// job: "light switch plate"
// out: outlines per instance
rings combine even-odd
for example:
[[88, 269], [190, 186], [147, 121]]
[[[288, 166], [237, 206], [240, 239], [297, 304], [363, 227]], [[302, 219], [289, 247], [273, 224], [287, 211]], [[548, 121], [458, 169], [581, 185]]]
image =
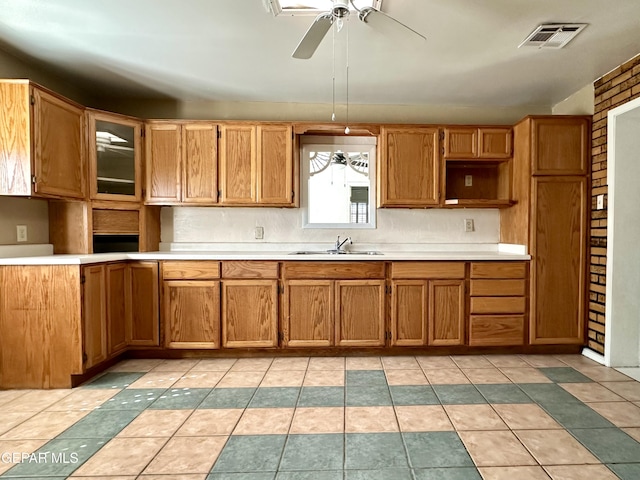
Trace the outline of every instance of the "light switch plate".
[[604, 209], [604, 194], [598, 194], [596, 198], [596, 210], [600, 210]]

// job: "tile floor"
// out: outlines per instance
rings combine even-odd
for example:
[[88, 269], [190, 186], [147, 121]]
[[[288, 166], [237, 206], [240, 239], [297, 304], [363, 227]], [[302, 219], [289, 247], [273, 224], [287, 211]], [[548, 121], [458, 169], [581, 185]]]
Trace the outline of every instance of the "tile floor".
[[579, 355], [505, 356], [440, 356], [146, 360], [125, 360], [89, 383], [73, 390], [31, 391], [0, 391], [0, 473], [2, 478], [54, 479], [239, 480], [357, 480], [439, 480], [640, 479], [640, 382]]

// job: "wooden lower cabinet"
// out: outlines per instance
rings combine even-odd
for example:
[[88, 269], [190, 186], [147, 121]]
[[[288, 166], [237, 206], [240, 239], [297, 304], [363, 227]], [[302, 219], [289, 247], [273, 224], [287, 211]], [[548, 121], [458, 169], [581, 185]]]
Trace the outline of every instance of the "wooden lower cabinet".
[[127, 330], [127, 300], [131, 297], [127, 294], [128, 282], [127, 276], [128, 272], [127, 264], [123, 262], [114, 264], [107, 264], [105, 269], [106, 277], [106, 297], [107, 319], [107, 353], [109, 357], [121, 352], [128, 346]]
[[85, 370], [107, 359], [107, 321], [106, 302], [105, 265], [91, 265], [82, 268], [81, 281], [83, 286], [82, 291], [83, 353], [83, 365]]
[[334, 344], [334, 288], [332, 280], [289, 280], [284, 282], [283, 317], [282, 325], [283, 347], [328, 347]]
[[337, 280], [335, 284], [335, 346], [385, 346], [385, 280]]
[[127, 290], [129, 297], [127, 301], [128, 308], [127, 323], [127, 337], [129, 345], [135, 347], [159, 347], [159, 290], [158, 261], [134, 261], [128, 263], [128, 277], [129, 285]]
[[163, 305], [164, 311], [165, 347], [172, 348], [214, 349], [220, 347], [220, 282], [216, 280], [199, 280], [195, 281], [183, 280], [164, 280], [163, 285]]
[[224, 279], [221, 281], [222, 287], [222, 347], [227, 348], [275, 347], [278, 343], [278, 280], [264, 280]]
[[433, 346], [454, 345], [463, 345], [465, 341], [465, 283], [463, 279], [450, 279], [446, 280], [429, 280], [429, 291], [428, 344]]

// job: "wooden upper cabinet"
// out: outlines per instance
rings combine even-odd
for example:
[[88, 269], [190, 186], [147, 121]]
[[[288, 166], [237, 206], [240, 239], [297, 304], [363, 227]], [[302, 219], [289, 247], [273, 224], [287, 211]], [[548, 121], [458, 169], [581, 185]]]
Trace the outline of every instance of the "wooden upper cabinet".
[[439, 169], [440, 165], [438, 128], [407, 127], [391, 128], [383, 127], [381, 131], [381, 153], [379, 179], [379, 206], [415, 207], [434, 206], [439, 203]]
[[142, 197], [142, 121], [131, 117], [93, 110], [87, 110], [86, 117], [88, 136], [89, 170], [89, 191], [91, 199], [140, 202]]
[[200, 123], [182, 125], [182, 202], [189, 204], [215, 204], [218, 200], [217, 154], [217, 140], [218, 128], [217, 124]]
[[257, 202], [261, 204], [284, 205], [290, 205], [293, 201], [293, 162], [292, 129], [291, 125], [259, 125], [257, 129]]
[[256, 183], [256, 127], [249, 125], [222, 125], [220, 129], [221, 134], [219, 148], [221, 199], [222, 204], [256, 204], [257, 196], [255, 187]]
[[512, 155], [512, 130], [508, 127], [448, 127], [444, 129], [445, 134], [444, 139], [444, 157], [450, 159], [499, 159], [510, 158]]
[[84, 108], [28, 82], [21, 80], [0, 82], [0, 195], [56, 197], [82, 199], [86, 196], [86, 174], [84, 154]]
[[590, 123], [588, 117], [532, 117], [531, 122], [531, 141], [532, 175], [585, 175], [589, 173], [590, 155]]
[[146, 195], [145, 199], [147, 203], [168, 204], [181, 202], [181, 170], [180, 165], [181, 143], [181, 128], [179, 124], [147, 124], [146, 129]]

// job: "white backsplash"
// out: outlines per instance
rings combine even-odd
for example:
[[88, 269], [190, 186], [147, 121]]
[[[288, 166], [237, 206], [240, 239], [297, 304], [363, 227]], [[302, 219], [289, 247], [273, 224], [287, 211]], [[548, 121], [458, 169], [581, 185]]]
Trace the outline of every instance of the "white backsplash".
[[[184, 244], [185, 248], [193, 249], [193, 244], [223, 244], [228, 243], [243, 244], [248, 248], [262, 244], [299, 243], [306, 244], [335, 242], [336, 236], [351, 236], [355, 247], [359, 244], [395, 245], [402, 244], [498, 244], [500, 225], [499, 211], [495, 209], [378, 209], [377, 214], [377, 229], [302, 229], [301, 209], [279, 208], [184, 207], [163, 207], [161, 217], [162, 249], [180, 250], [180, 244]], [[465, 219], [474, 219], [475, 232], [464, 232]], [[258, 225], [264, 227], [264, 240], [255, 240], [255, 229]]]

